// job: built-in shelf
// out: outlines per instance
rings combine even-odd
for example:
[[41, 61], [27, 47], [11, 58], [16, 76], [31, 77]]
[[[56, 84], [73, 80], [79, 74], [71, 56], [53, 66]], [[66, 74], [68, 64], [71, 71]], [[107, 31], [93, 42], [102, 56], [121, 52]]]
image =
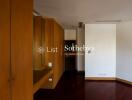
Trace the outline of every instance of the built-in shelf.
[[49, 79], [53, 72], [51, 69], [48, 68], [40, 71], [38, 70], [34, 70], [33, 77], [33, 85], [34, 83], [33, 89], [33, 93], [37, 92], [39, 89], [47, 83], [49, 82]]

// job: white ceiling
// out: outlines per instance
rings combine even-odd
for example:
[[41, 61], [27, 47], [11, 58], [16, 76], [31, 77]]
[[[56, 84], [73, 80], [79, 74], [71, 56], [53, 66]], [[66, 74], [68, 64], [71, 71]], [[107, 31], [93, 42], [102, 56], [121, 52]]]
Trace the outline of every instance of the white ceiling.
[[132, 20], [132, 0], [34, 0], [34, 9], [38, 12], [43, 16], [47, 16], [56, 18], [56, 20], [57, 20], [66, 27], [69, 26], [77, 26], [78, 22], [82, 22], [87, 23], [98, 21], [107, 20]]

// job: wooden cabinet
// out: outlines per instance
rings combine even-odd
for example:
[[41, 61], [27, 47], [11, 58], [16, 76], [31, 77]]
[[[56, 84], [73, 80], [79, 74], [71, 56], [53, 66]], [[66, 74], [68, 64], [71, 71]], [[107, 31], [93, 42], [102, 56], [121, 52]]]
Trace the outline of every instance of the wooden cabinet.
[[47, 68], [45, 64], [45, 27], [44, 29], [45, 25], [45, 22], [43, 18], [42, 18], [41, 22], [42, 20], [42, 30], [41, 28], [42, 32], [42, 38], [41, 36], [42, 42], [42, 66], [43, 68], [41, 69], [46, 69]]
[[32, 90], [33, 86], [32, 82], [33, 78], [32, 73], [33, 73], [32, 71], [33, 61], [32, 63], [33, 57], [32, 50], [33, 44], [32, 46], [33, 36], [33, 0], [12, 0], [11, 5], [11, 71], [13, 80], [12, 83], [12, 87], [11, 91], [12, 95], [12, 100], [32, 100]]
[[52, 82], [49, 81], [53, 81], [49, 79], [52, 77], [53, 71], [54, 70], [48, 69], [44, 69], [46, 70], [43, 70], [39, 71], [41, 70], [37, 71], [39, 70], [34, 70], [34, 78], [33, 82], [34, 84], [33, 89], [33, 93], [36, 93], [43, 85], [44, 87], [48, 84]]
[[45, 66], [48, 66], [50, 62], [51, 64], [52, 62], [52, 67], [53, 73], [52, 77], [53, 81], [51, 86], [51, 82], [48, 83], [46, 87], [45, 85], [43, 88], [47, 88], [47, 87], [52, 89], [55, 88], [62, 75], [64, 71], [64, 51], [63, 53], [64, 49], [64, 33], [63, 29], [54, 19], [50, 18], [44, 18], [44, 22], [45, 22], [44, 26], [45, 26], [44, 30], [45, 30], [44, 34], [45, 40]]
[[33, 26], [32, 28], [33, 22], [33, 18], [32, 14], [33, 8], [33, 1], [31, 0], [0, 0], [0, 6], [2, 7], [0, 10], [0, 100], [33, 100], [32, 90], [33, 86], [32, 81], [32, 50], [33, 44], [32, 46], [33, 37]]
[[[54, 88], [58, 82], [64, 70], [63, 59], [64, 58], [63, 53], [63, 30], [61, 26], [53, 19], [49, 18], [35, 17], [34, 22], [35, 26], [34, 27], [34, 33], [33, 30], [33, 13], [32, 15], [33, 7], [33, 1], [31, 0], [0, 0], [0, 6], [4, 9], [0, 9], [0, 100], [33, 100], [33, 94], [34, 90], [33, 90], [35, 87], [35, 91], [37, 91], [37, 86], [36, 84], [33, 88], [33, 66], [38, 67], [38, 69], [48, 68], [50, 64], [52, 68], [50, 70], [45, 76], [42, 80], [40, 80], [38, 85], [51, 86], [48, 88]], [[32, 43], [34, 39], [35, 43]], [[34, 53], [32, 52], [35, 51]]]
[[47, 66], [48, 67], [50, 62], [51, 63], [53, 64], [51, 65], [55, 65], [53, 63], [53, 56], [54, 56], [52, 51], [54, 39], [54, 34], [53, 36], [54, 30], [53, 31], [54, 24], [54, 20], [51, 18], [44, 18], [44, 23], [43, 21], [44, 27], [43, 26], [44, 30], [44, 44], [43, 48], [45, 48], [45, 66]]
[[53, 66], [54, 72], [54, 78], [52, 79], [54, 79], [53, 83], [53, 87], [55, 87], [57, 84], [62, 75], [63, 71], [63, 65], [64, 67], [63, 62], [63, 49], [62, 51], [63, 47], [63, 37], [62, 36], [63, 34], [61, 26], [56, 22], [54, 20], [54, 48], [57, 48], [57, 52], [55, 53], [54, 54], [54, 68]]
[[47, 68], [50, 62], [51, 63], [53, 62], [52, 57], [53, 59], [53, 55], [51, 51], [51, 48], [53, 48], [53, 30], [50, 29], [53, 29], [53, 19], [47, 19], [43, 18], [40, 16], [34, 16], [34, 34], [33, 39], [34, 37], [33, 42], [34, 46], [33, 47], [34, 61], [33, 59], [34, 64], [34, 66], [33, 64], [35, 70], [42, 70]]
[[9, 100], [10, 98], [10, 85], [9, 81], [10, 77], [10, 0], [0, 0], [0, 8], [1, 6], [0, 13], [0, 100]]
[[[36, 64], [35, 69], [42, 69], [42, 73], [45, 70], [50, 68], [52, 70], [52, 74], [50, 74], [50, 77], [52, 81], [49, 82], [48, 79], [42, 86], [42, 88], [46, 88], [51, 89], [55, 88], [62, 75], [64, 71], [64, 31], [62, 27], [52, 18], [43, 18], [39, 16], [37, 17], [35, 17], [34, 25], [35, 23], [34, 32], [34, 50], [35, 52], [34, 57], [35, 55], [34, 63]], [[42, 47], [42, 52], [40, 53], [37, 52], [38, 48]], [[41, 79], [40, 80], [41, 82]], [[39, 86], [40, 88], [40, 85]], [[37, 88], [38, 90], [38, 87]]]
[[46, 20], [40, 16], [34, 16], [34, 26], [33, 45], [34, 45], [33, 48], [33, 56], [34, 54], [33, 60], [34, 64], [33, 67], [34, 65], [34, 70], [43, 70], [47, 68], [48, 68], [48, 64], [52, 62], [53, 62], [51, 58], [53, 57], [52, 51], [51, 53], [50, 51], [52, 47], [53, 49], [53, 35], [52, 35], [53, 33], [51, 29], [53, 28], [53, 20], [51, 19]]
[[40, 16], [34, 16], [33, 22], [34, 20], [33, 24], [34, 28], [33, 37], [33, 66], [34, 70], [42, 70], [43, 69], [42, 62], [42, 51], [43, 53], [42, 48], [42, 17]]
[[34, 77], [33, 82], [34, 84], [33, 89], [33, 93], [34, 93], [39, 89], [44, 86], [45, 87], [49, 86], [51, 89], [52, 85], [49, 85], [51, 83], [52, 84], [52, 82], [49, 82], [49, 78], [52, 78], [53, 71], [52, 69], [48, 67], [49, 63], [52, 63], [53, 61], [53, 56], [52, 52], [48, 51], [49, 50], [53, 47], [53, 38], [52, 31], [51, 29], [53, 25], [53, 21], [51, 20], [46, 20], [40, 16], [34, 16], [34, 23], [33, 27], [34, 25], [33, 44], [33, 64], [34, 62], [33, 67], [34, 71], [33, 72], [33, 79]]

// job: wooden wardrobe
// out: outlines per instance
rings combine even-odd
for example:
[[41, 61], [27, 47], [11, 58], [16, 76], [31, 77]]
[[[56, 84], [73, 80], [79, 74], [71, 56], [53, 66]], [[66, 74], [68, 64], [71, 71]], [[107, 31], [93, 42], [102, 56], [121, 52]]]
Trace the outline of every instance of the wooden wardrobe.
[[33, 1], [31, 0], [0, 0], [0, 47], [0, 100], [33, 100], [33, 95], [32, 90], [33, 86], [32, 81], [33, 81], [32, 77], [32, 68], [33, 64], [32, 59], [32, 50], [33, 44], [32, 46], [33, 36], [33, 14], [32, 16], [33, 8]]
[[[34, 16], [34, 50], [34, 70], [38, 70], [34, 72], [37, 73], [35, 72], [39, 73], [44, 72], [44, 70], [50, 69], [51, 70], [50, 74], [46, 74], [50, 76], [48, 77], [45, 75], [42, 79], [41, 77], [40, 81], [44, 79], [44, 78], [45, 77], [50, 78], [44, 80], [47, 80], [48, 81], [43, 83], [45, 84], [39, 84], [42, 86], [36, 85], [35, 87], [35, 93], [38, 88], [36, 86], [39, 86], [40, 88], [53, 89], [55, 88], [62, 75], [64, 71], [64, 37], [64, 32], [62, 27], [52, 18], [44, 18], [40, 16]], [[38, 52], [39, 48], [41, 48], [40, 52]], [[35, 75], [38, 76], [40, 75]], [[53, 66], [50, 66], [51, 65]]]
[[64, 30], [60, 24], [59, 25], [57, 21], [52, 18], [44, 18], [44, 27], [45, 25], [44, 31], [45, 29], [44, 34], [45, 39], [44, 37], [45, 43], [45, 50], [47, 47], [47, 50], [45, 52], [45, 66], [48, 66], [48, 63], [52, 63], [52, 67], [53, 73], [52, 77], [53, 81], [51, 85], [51, 83], [47, 84], [49, 86], [47, 87], [44, 86], [43, 88], [47, 88], [54, 89], [59, 81], [64, 71], [64, 51], [63, 53], [64, 49], [64, 33], [63, 29]]
[[[0, 13], [0, 100], [33, 100], [33, 98], [34, 88], [36, 92], [37, 91], [40, 84], [42, 89], [47, 87], [52, 89], [56, 86], [62, 75], [64, 70], [63, 59], [64, 58], [63, 54], [63, 40], [64, 38], [63, 33], [63, 29], [54, 19], [38, 17], [35, 22], [36, 27], [38, 27], [37, 30], [34, 30], [33, 23], [33, 1], [31, 0], [0, 0], [0, 8], [1, 6]], [[33, 82], [33, 69], [42, 70], [49, 68], [49, 64], [52, 64], [52, 68], [51, 66], [49, 73], [44, 75], [43, 80], [38, 83], [34, 85]], [[42, 49], [47, 47], [52, 48], [58, 48], [58, 52], [43, 52], [43, 50]], [[37, 49], [40, 49], [41, 54], [36, 54], [38, 53], [33, 54], [33, 49], [34, 45]], [[35, 39], [37, 40], [37, 44], [33, 45], [33, 36], [34, 31], [36, 31], [36, 33], [41, 33], [35, 35]], [[34, 54], [36, 58], [34, 60]], [[38, 40], [41, 39], [40, 41]]]
[[64, 31], [62, 27], [59, 25], [61, 24], [59, 24], [54, 20], [53, 28], [54, 32], [53, 34], [54, 38], [53, 42], [54, 48], [58, 48], [57, 53], [54, 53], [53, 64], [54, 62], [54, 68], [53, 66], [54, 71], [54, 75], [53, 78], [54, 76], [53, 81], [54, 79], [53, 83], [53, 87], [55, 87], [59, 81], [64, 71]]

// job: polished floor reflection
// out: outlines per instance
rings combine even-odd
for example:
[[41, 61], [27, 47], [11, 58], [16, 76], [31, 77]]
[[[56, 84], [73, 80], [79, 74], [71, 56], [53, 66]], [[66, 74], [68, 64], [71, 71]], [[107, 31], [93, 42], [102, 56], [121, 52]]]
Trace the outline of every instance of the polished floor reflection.
[[59, 83], [55, 90], [48, 90], [42, 89], [37, 92], [34, 96], [34, 100], [132, 100], [132, 86], [124, 84], [118, 82], [110, 81], [84, 81], [84, 74], [80, 73], [79, 74], [75, 73], [65, 73]]

